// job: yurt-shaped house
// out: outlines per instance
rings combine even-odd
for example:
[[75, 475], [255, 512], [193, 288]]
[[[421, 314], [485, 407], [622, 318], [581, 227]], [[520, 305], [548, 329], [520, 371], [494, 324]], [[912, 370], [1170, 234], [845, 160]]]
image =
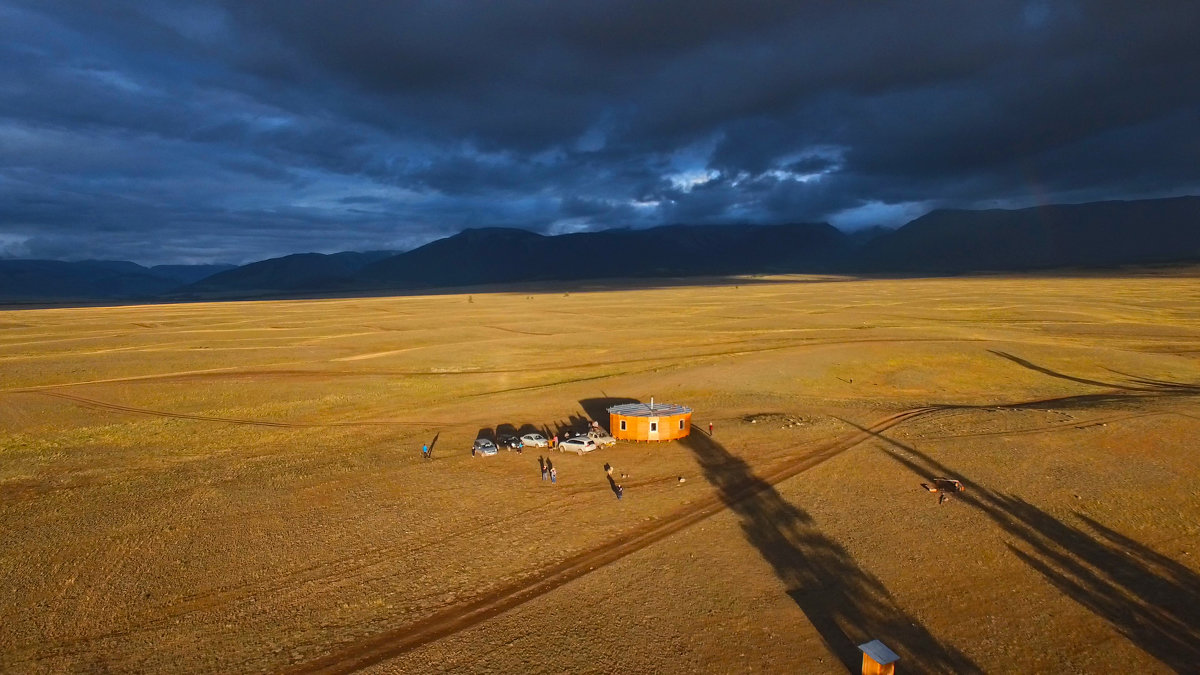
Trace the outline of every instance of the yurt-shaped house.
[[692, 409], [682, 405], [655, 403], [652, 398], [650, 403], [630, 403], [613, 406], [607, 409], [610, 415], [610, 429], [614, 438], [622, 440], [647, 441], [661, 441], [678, 439], [690, 435]]

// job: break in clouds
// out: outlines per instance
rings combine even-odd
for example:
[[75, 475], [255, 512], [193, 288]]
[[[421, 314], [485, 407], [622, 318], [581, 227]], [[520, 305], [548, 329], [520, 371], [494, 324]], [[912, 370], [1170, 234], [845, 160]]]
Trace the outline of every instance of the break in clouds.
[[1200, 51], [1193, 46], [1200, 5], [1194, 2], [1029, 1], [818, 3], [776, 2], [362, 2], [79, 2], [0, 0], [0, 257], [109, 258], [144, 262], [241, 262], [294, 252], [410, 248], [468, 227], [513, 226], [548, 233], [679, 223], [772, 223], [826, 221], [845, 228], [898, 224], [938, 207], [984, 208], [1200, 193]]

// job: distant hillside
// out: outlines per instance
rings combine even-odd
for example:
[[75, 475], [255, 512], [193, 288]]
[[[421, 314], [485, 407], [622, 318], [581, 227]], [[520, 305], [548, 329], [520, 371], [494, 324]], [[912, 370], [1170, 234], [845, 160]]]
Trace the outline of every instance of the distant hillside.
[[938, 210], [921, 217], [890, 234], [880, 236], [867, 243], [855, 260], [847, 261], [850, 269], [918, 274], [1041, 269], [1084, 266], [1105, 266], [1200, 260], [1200, 196], [1153, 200], [1099, 202], [1076, 205], [1056, 205], [1014, 210]]
[[46, 260], [0, 260], [0, 301], [13, 302], [153, 299], [178, 287], [189, 279], [199, 278], [231, 266], [215, 265], [145, 267], [127, 261], [87, 261], [69, 262]]
[[610, 230], [549, 237], [522, 230], [493, 228], [468, 230], [405, 253], [365, 266], [354, 278], [366, 287], [412, 288], [544, 280], [716, 275], [761, 272], [784, 272], [828, 267], [848, 250], [845, 235], [827, 224], [800, 224], [773, 226], [671, 226], [642, 230]]
[[534, 281], [709, 276], [762, 273], [829, 273], [930, 275], [1200, 261], [1200, 197], [1047, 206], [1016, 210], [939, 210], [927, 214], [894, 231], [872, 228], [847, 235], [826, 224], [689, 226], [677, 225], [641, 230], [619, 229], [547, 237], [527, 230], [494, 228], [470, 229], [401, 254], [390, 251], [296, 254], [235, 267], [214, 265], [144, 267], [130, 262], [88, 261], [0, 260], [0, 302], [172, 299], [176, 300], [251, 297], [285, 293], [349, 293], [361, 291], [391, 291]]
[[194, 283], [215, 274], [236, 268], [238, 266], [230, 264], [199, 264], [195, 265], [158, 265], [148, 268], [155, 275], [171, 279], [181, 285]]
[[353, 275], [363, 267], [373, 262], [395, 255], [395, 251], [373, 251], [369, 252], [345, 252], [333, 254], [305, 253], [286, 256], [252, 263], [212, 275], [198, 282], [179, 289], [179, 293], [258, 293], [337, 290], [350, 286]]

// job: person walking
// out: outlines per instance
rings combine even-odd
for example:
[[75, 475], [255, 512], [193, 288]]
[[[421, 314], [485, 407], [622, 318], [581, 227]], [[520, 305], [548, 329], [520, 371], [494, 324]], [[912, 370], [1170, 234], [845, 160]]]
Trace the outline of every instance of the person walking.
[[429, 457], [429, 449], [427, 444], [423, 444], [422, 449], [422, 455], [423, 459], [428, 459]]
[[538, 459], [540, 470], [541, 476], [541, 480], [543, 481], [547, 480], [548, 472], [546, 464], [546, 460], [540, 455]]
[[556, 469], [552, 467], [550, 470], [550, 476], [552, 484], [556, 484], [556, 480], [557, 474]]
[[617, 483], [615, 491], [616, 497], [619, 501], [622, 500], [623, 494], [623, 489], [621, 485]]
[[711, 421], [708, 426], [709, 436], [712, 437], [713, 433], [713, 424]]

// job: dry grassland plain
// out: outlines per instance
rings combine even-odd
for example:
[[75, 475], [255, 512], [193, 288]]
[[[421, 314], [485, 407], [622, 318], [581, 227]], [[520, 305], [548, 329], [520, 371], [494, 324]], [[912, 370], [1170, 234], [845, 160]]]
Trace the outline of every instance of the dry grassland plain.
[[[242, 672], [712, 672], [835, 673], [859, 668], [856, 644], [878, 638], [898, 653], [906, 672], [1195, 672], [1200, 654], [1200, 283], [1193, 270], [1138, 275], [875, 280], [780, 277], [654, 288], [28, 310], [0, 312], [0, 672]], [[696, 409], [691, 437], [665, 444], [624, 443], [583, 456], [529, 450], [472, 458], [471, 440], [505, 425], [548, 430], [616, 402], [651, 398]], [[920, 485], [942, 476], [960, 479], [967, 491], [943, 504]], [[540, 480], [538, 454], [556, 462], [558, 484]], [[625, 489], [617, 501], [602, 468], [608, 461]]]

